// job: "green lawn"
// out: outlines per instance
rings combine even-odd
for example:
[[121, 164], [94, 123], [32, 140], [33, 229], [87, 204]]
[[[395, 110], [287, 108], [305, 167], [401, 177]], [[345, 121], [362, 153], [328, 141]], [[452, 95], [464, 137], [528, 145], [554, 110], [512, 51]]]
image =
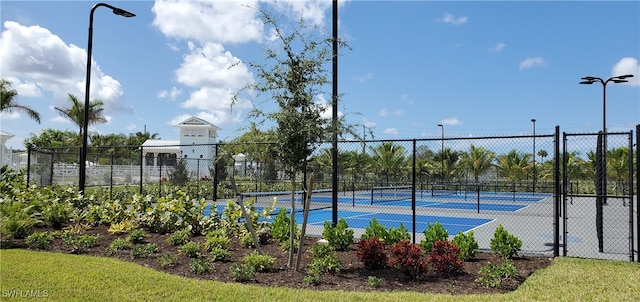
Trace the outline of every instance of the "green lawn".
[[270, 288], [235, 283], [229, 284], [212, 281], [194, 280], [167, 274], [117, 259], [11, 249], [0, 251], [0, 278], [1, 300], [7, 300], [12, 296], [40, 296], [52, 301], [257, 301], [454, 301], [640, 301], [640, 263], [569, 258], [558, 258], [553, 265], [534, 274], [515, 292], [499, 295], [457, 296], [424, 294], [409, 292], [399, 292], [389, 293], [295, 290], [284, 288]]

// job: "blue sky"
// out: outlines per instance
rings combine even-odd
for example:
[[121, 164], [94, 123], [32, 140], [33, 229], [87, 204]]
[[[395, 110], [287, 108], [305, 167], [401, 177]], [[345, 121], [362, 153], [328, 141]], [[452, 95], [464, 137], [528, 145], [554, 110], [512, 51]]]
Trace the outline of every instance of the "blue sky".
[[[366, 125], [378, 139], [440, 137], [442, 123], [447, 137], [531, 134], [531, 119], [536, 118], [536, 134], [551, 134], [557, 124], [566, 132], [596, 132], [602, 129], [602, 85], [579, 85], [580, 78], [587, 75], [605, 78], [625, 74], [634, 74], [629, 83], [607, 85], [607, 128], [611, 131], [630, 131], [640, 122], [640, 1], [535, 1], [531, 2], [513, 1], [339, 1], [339, 35], [352, 49], [340, 49], [339, 72], [340, 111], [353, 124]], [[230, 140], [247, 124], [246, 114], [252, 105], [247, 97], [230, 111], [230, 95], [256, 78], [246, 63], [262, 61], [263, 49], [270, 46], [268, 28], [262, 26], [256, 10], [248, 7], [263, 7], [277, 13], [283, 22], [295, 21], [301, 16], [331, 32], [331, 1], [174, 1], [104, 1], [136, 14], [135, 18], [121, 18], [102, 6], [94, 14], [93, 58], [91, 98], [104, 100], [108, 123], [90, 126], [90, 131], [127, 134], [146, 130], [165, 139], [178, 139], [178, 130], [173, 125], [192, 115], [204, 118], [220, 128], [219, 139]], [[41, 112], [43, 122], [39, 125], [22, 113], [2, 114], [1, 130], [16, 135], [5, 144], [19, 150], [25, 138], [43, 128], [78, 131], [74, 125], [60, 118], [52, 107], [67, 107], [69, 92], [83, 101], [89, 16], [94, 1], [4, 1], [0, 2], [2, 32], [0, 39], [0, 76], [11, 81], [19, 94], [18, 102]], [[331, 85], [318, 97], [319, 102], [331, 100]], [[253, 99], [257, 106], [265, 106], [262, 101]], [[243, 62], [230, 70], [228, 64]]]

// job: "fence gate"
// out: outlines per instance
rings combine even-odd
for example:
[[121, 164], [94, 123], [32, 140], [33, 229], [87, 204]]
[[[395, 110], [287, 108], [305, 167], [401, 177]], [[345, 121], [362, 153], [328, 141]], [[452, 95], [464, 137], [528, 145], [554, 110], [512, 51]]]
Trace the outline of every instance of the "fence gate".
[[634, 174], [633, 157], [633, 131], [620, 133], [573, 134], [563, 133], [563, 149], [560, 155], [562, 175], [562, 209], [561, 213], [563, 234], [561, 240], [564, 256], [627, 260], [634, 261], [634, 249], [637, 245], [634, 235], [634, 213], [637, 213], [637, 202], [634, 202], [633, 185]]
[[53, 184], [53, 158], [54, 152], [50, 150], [34, 148], [29, 148], [28, 151], [27, 167], [28, 165], [27, 181], [27, 185], [35, 184], [39, 186], [49, 186]]

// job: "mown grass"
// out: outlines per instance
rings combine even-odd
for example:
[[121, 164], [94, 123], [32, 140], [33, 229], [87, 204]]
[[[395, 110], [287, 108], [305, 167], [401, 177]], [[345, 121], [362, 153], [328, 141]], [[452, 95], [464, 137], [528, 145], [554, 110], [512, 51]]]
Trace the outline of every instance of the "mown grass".
[[40, 296], [46, 295], [47, 300], [58, 301], [266, 301], [640, 301], [640, 264], [627, 262], [566, 258], [558, 258], [547, 268], [536, 272], [517, 290], [508, 294], [455, 296], [402, 292], [389, 293], [297, 290], [285, 288], [272, 288], [250, 285], [190, 279], [167, 274], [117, 259], [24, 250], [0, 250], [0, 287], [3, 300], [13, 293], [32, 293], [39, 290]]

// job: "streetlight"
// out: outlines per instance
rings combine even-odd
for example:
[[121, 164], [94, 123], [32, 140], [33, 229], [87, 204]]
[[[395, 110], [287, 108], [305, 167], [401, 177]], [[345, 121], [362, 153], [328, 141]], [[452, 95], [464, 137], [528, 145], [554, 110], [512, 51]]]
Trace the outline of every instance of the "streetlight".
[[536, 119], [531, 119], [531, 121], [533, 125], [533, 168], [533, 195], [535, 195], [536, 179], [536, 157], [535, 138], [536, 140], [535, 133], [535, 125]]
[[578, 83], [581, 84], [586, 84], [601, 83], [603, 87], [603, 127], [602, 131], [603, 137], [603, 147], [601, 163], [601, 179], [599, 180], [602, 187], [602, 198], [604, 204], [606, 204], [606, 198], [607, 192], [606, 187], [607, 177], [606, 173], [607, 169], [606, 155], [607, 149], [607, 139], [606, 116], [606, 86], [609, 82], [618, 83], [623, 83], [628, 82], [625, 78], [630, 78], [634, 76], [631, 74], [624, 75], [611, 77], [606, 80], [596, 77], [588, 76], [580, 78], [584, 81]]
[[88, 134], [89, 112], [90, 83], [91, 71], [92, 44], [93, 32], [93, 18], [95, 10], [99, 7], [103, 6], [111, 9], [114, 14], [129, 18], [136, 15], [132, 13], [105, 3], [99, 3], [94, 5], [90, 12], [90, 17], [88, 33], [87, 63], [86, 78], [84, 113], [82, 124], [83, 130], [82, 144], [80, 154], [79, 188], [80, 192], [84, 192], [85, 186], [86, 167]]
[[439, 127], [441, 127], [441, 174], [443, 178], [443, 183], [444, 181], [444, 176], [445, 178], [444, 169], [444, 128], [443, 124], [438, 124]]

